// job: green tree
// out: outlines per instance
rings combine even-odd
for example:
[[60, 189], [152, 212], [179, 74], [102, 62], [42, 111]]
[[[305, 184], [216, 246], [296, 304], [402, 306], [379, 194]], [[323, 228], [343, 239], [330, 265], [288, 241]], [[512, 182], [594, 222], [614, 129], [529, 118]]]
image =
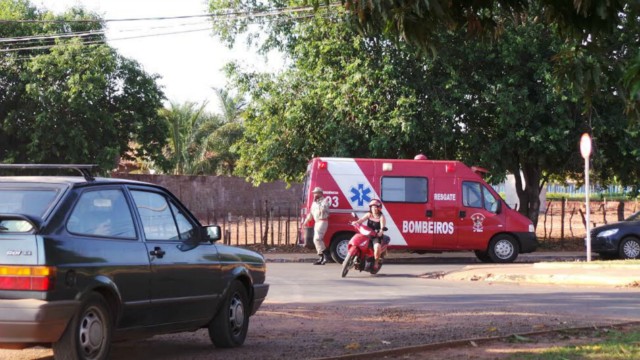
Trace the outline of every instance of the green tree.
[[221, 114], [221, 125], [212, 133], [207, 137], [206, 146], [212, 154], [212, 161], [218, 175], [232, 175], [235, 171], [237, 162], [239, 157], [237, 144], [244, 135], [244, 125], [241, 116], [246, 103], [241, 96], [233, 95], [226, 89], [214, 89], [220, 105]]
[[[481, 42], [467, 37], [464, 31], [440, 32], [438, 41], [444, 45], [435, 58], [420, 57], [405, 43], [393, 41], [382, 36], [358, 35], [336, 17], [319, 16], [309, 23], [298, 23], [291, 29], [274, 29], [273, 38], [278, 38], [292, 60], [291, 69], [277, 76], [244, 72], [232, 64], [228, 69], [237, 86], [252, 96], [245, 116], [245, 137], [240, 146], [239, 172], [256, 182], [283, 179], [287, 181], [299, 180], [311, 156], [382, 157], [411, 157], [420, 151], [432, 158], [456, 159], [490, 168], [496, 180], [507, 172], [522, 173], [526, 182], [517, 184], [522, 211], [536, 223], [539, 190], [551, 175], [577, 176], [581, 164], [577, 155], [577, 139], [582, 131], [591, 130], [596, 138], [625, 136], [623, 141], [610, 139], [597, 151], [610, 160], [609, 171], [622, 164], [627, 169], [639, 163], [634, 153], [639, 141], [634, 132], [625, 129], [624, 103], [614, 90], [619, 78], [614, 74], [603, 83], [599, 91], [603, 93], [593, 99], [588, 114], [583, 111], [578, 93], [570, 88], [564, 89], [554, 71], [553, 60], [568, 47], [553, 27], [537, 22], [533, 17], [505, 24], [501, 42]], [[609, 177], [604, 168], [600, 168], [603, 180]]]
[[188, 102], [184, 104], [171, 104], [171, 108], [161, 110], [161, 114], [172, 131], [165, 152], [168, 161], [162, 170], [176, 174], [206, 174], [229, 175], [233, 174], [238, 156], [236, 152], [236, 143], [243, 137], [244, 128], [240, 116], [244, 103], [241, 98], [232, 96], [226, 89], [215, 89], [220, 106], [221, 114], [214, 114], [206, 111], [207, 102], [199, 105]]
[[167, 163], [163, 166], [163, 170], [178, 175], [192, 175], [213, 173], [214, 169], [209, 161], [210, 155], [205, 145], [205, 141], [208, 135], [214, 132], [219, 126], [220, 122], [218, 118], [206, 112], [206, 102], [199, 105], [191, 102], [182, 104], [172, 103], [170, 107], [160, 110], [160, 114], [164, 118], [170, 129], [170, 135], [165, 152]]
[[[156, 110], [162, 106], [164, 95], [155, 82], [157, 78], [144, 72], [139, 64], [123, 57], [106, 45], [88, 45], [88, 41], [105, 40], [98, 32], [93, 38], [47, 38], [6, 44], [0, 61], [0, 156], [3, 162], [70, 163], [97, 163], [105, 172], [115, 168], [119, 159], [131, 152], [140, 157], [160, 161], [167, 131]], [[99, 18], [80, 9], [72, 9], [60, 16], [38, 10], [27, 1], [15, 0], [0, 0], [0, 18], [4, 20], [0, 36], [12, 38], [23, 36], [69, 34], [74, 32], [103, 29]], [[53, 20], [62, 21], [23, 23], [15, 20]], [[64, 19], [83, 19], [96, 21], [68, 23]], [[143, 145], [136, 151], [128, 145], [134, 142]]]

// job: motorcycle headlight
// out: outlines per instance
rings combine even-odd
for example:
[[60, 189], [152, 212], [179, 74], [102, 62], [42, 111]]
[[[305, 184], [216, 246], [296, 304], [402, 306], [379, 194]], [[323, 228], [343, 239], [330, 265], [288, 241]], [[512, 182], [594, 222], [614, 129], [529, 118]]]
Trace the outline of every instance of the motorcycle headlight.
[[606, 230], [597, 234], [598, 237], [608, 237], [616, 234], [619, 230], [620, 229], [614, 228], [616, 229], [612, 229]]

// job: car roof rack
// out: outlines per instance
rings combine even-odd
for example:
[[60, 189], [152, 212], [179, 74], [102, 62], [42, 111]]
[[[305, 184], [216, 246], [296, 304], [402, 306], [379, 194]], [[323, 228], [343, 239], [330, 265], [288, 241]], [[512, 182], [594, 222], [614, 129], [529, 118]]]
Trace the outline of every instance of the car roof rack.
[[79, 171], [82, 175], [87, 181], [94, 181], [95, 177], [92, 175], [91, 171], [99, 166], [95, 164], [0, 164], [0, 169], [27, 169], [31, 170], [36, 169], [73, 169]]

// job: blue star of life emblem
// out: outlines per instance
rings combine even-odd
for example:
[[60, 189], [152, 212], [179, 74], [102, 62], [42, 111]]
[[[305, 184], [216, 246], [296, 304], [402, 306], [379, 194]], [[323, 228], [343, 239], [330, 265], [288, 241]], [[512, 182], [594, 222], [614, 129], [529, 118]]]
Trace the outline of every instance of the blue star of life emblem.
[[359, 184], [358, 183], [357, 188], [352, 186], [350, 190], [353, 195], [349, 200], [353, 203], [357, 202], [357, 206], [363, 206], [365, 202], [369, 202], [372, 198], [368, 195], [372, 191], [369, 187], [365, 188], [363, 184]]

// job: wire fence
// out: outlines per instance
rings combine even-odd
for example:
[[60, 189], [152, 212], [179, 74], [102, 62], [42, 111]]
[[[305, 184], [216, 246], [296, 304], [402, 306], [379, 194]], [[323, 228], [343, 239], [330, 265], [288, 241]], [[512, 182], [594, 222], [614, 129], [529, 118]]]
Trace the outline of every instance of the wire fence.
[[[586, 203], [577, 201], [569, 201], [565, 199], [559, 200], [547, 200], [546, 208], [545, 212], [539, 215], [536, 231], [537, 236], [540, 241], [563, 241], [569, 239], [582, 239], [586, 237]], [[590, 201], [589, 207], [590, 211], [590, 228], [623, 220], [638, 210], [638, 201], [605, 201]]]
[[201, 223], [220, 225], [222, 232], [222, 239], [224, 244], [245, 246], [254, 245], [274, 246], [291, 245], [297, 244], [298, 236], [298, 230], [300, 226], [299, 206], [284, 207], [278, 206], [273, 206], [266, 200], [255, 215], [234, 215], [230, 213], [215, 212], [208, 215], [206, 219], [201, 219]]
[[[237, 216], [230, 213], [212, 213], [205, 219], [201, 219], [202, 223], [221, 225], [223, 244], [246, 246], [254, 245], [273, 246], [291, 246], [297, 244], [300, 224], [299, 212], [301, 207], [297, 204], [289, 207], [271, 206], [267, 200], [254, 216]], [[548, 200], [546, 204], [546, 210], [539, 214], [536, 234], [540, 242], [545, 242], [584, 239], [586, 235], [586, 207], [584, 202], [570, 201], [566, 200]], [[638, 211], [638, 201], [605, 201], [590, 201], [590, 220], [592, 228], [598, 226], [619, 221]]]

